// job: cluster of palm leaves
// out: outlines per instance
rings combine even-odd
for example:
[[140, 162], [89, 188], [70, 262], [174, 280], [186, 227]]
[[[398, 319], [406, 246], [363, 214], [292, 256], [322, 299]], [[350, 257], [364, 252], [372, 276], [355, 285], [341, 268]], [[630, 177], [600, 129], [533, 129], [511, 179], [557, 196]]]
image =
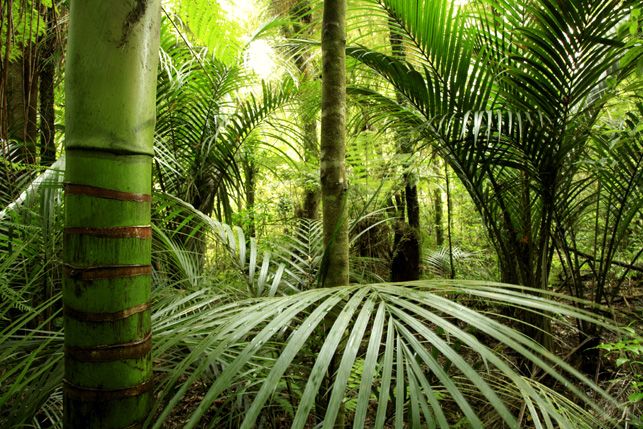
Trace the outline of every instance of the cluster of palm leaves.
[[[360, 5], [402, 37], [409, 54], [406, 61], [360, 46], [348, 47], [346, 52], [408, 99], [402, 104], [386, 87], [352, 87], [356, 102], [375, 109], [426, 144], [434, 145], [470, 193], [487, 226], [499, 258], [504, 281], [520, 285], [464, 281], [421, 281], [403, 284], [377, 283], [326, 289], [315, 288], [324, 259], [319, 222], [303, 220], [285, 238], [264, 243], [221, 221], [232, 212], [234, 195], [243, 179], [238, 163], [245, 142], [306, 89], [289, 80], [261, 87], [257, 94], [239, 92], [247, 78], [242, 68], [181, 42], [165, 22], [159, 76], [154, 195], [153, 320], [156, 404], [146, 424], [160, 428], [186, 398], [199, 397], [186, 427], [264, 427], [286, 422], [294, 427], [332, 427], [339, 413], [356, 427], [450, 427], [598, 427], [620, 423], [603, 411], [620, 405], [585, 375], [537, 341], [522, 334], [513, 314], [534, 314], [573, 332], [578, 326], [617, 331], [593, 310], [602, 302], [608, 271], [632, 220], [641, 215], [641, 119], [643, 109], [629, 113], [618, 127], [600, 123], [606, 103], [626, 86], [636, 60], [616, 68], [626, 51], [628, 34], [615, 31], [631, 10], [630, 2], [541, 1], [493, 1], [459, 10], [449, 2], [389, 0]], [[62, 336], [59, 285], [60, 221], [60, 177], [58, 163], [29, 188], [24, 198], [0, 212], [0, 234], [7, 245], [0, 249], [0, 293], [3, 303], [0, 336], [0, 423], [5, 426], [59, 426], [61, 422]], [[576, 300], [545, 290], [554, 253], [560, 256]], [[605, 221], [596, 231], [597, 251], [585, 258], [578, 226], [595, 207]], [[589, 260], [602, 292], [591, 295], [577, 277], [585, 260]], [[541, 331], [541, 338], [554, 339], [551, 332]], [[629, 418], [627, 407], [617, 415]]]
[[[399, 126], [406, 126], [424, 132], [426, 143], [436, 147], [470, 194], [488, 228], [490, 238], [498, 254], [503, 281], [542, 288], [546, 285], [553, 252], [551, 233], [557, 224], [573, 222], [579, 212], [572, 208], [592, 185], [578, 178], [584, 173], [585, 160], [593, 149], [592, 136], [601, 133], [594, 128], [607, 102], [624, 91], [621, 83], [627, 83], [634, 69], [618, 68], [619, 61], [626, 53], [626, 34], [617, 32], [618, 25], [627, 17], [632, 5], [620, 2], [589, 3], [582, 1], [550, 2], [490, 2], [459, 11], [449, 1], [424, 7], [411, 2], [391, 0], [381, 3], [380, 14], [405, 41], [409, 59], [404, 63], [389, 55], [362, 47], [350, 48], [347, 52], [387, 81], [408, 100], [402, 105], [386, 94], [355, 88], [351, 92], [397, 117]], [[630, 201], [640, 210], [640, 198]]]

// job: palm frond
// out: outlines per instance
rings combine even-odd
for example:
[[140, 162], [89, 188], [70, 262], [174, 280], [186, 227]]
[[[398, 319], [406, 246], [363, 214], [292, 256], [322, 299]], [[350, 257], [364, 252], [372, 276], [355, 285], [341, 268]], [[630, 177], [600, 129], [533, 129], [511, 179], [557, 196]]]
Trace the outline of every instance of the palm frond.
[[159, 219], [164, 218], [167, 223], [167, 227], [162, 224], [154, 226], [154, 230], [158, 234], [157, 239], [164, 244], [165, 252], [172, 260], [173, 272], [180, 272], [179, 278], [192, 282], [197, 282], [191, 286], [196, 286], [204, 280], [213, 277], [214, 273], [200, 271], [201, 267], [195, 264], [192, 255], [179, 243], [186, 239], [174, 240], [171, 235], [177, 235], [176, 231], [167, 233], [162, 229], [173, 226], [172, 218], [180, 218], [185, 223], [196, 224], [198, 229], [204, 231], [222, 247], [229, 260], [235, 268], [234, 272], [246, 286], [246, 296], [271, 296], [298, 291], [297, 286], [298, 282], [291, 280], [296, 277], [293, 273], [292, 264], [288, 264], [288, 270], [285, 263], [276, 261], [269, 251], [264, 252], [262, 256], [254, 238], [247, 239], [241, 227], [233, 227], [218, 221], [196, 209], [188, 203], [168, 194], [155, 194], [156, 210], [154, 217]]
[[[378, 427], [405, 422], [412, 426], [447, 427], [464, 418], [473, 426], [484, 427], [486, 422], [499, 419], [511, 427], [517, 427], [521, 408], [533, 421], [554, 422], [563, 427], [573, 427], [576, 418], [588, 419], [577, 423], [597, 421], [601, 408], [589, 398], [593, 395], [611, 401], [608, 395], [564, 361], [547, 352], [537, 343], [507, 326], [511, 321], [496, 314], [495, 305], [508, 305], [556, 315], [558, 322], [566, 324], [566, 318], [575, 317], [593, 321], [607, 327], [606, 323], [567, 304], [528, 295], [506, 285], [471, 282], [420, 281], [404, 284], [385, 284], [312, 290], [286, 297], [216, 306], [184, 319], [183, 326], [194, 346], [178, 367], [168, 373], [170, 381], [160, 393], [162, 405], [157, 427], [181, 399], [189, 387], [214, 365], [222, 369], [188, 422], [188, 427], [194, 427], [218, 398], [241, 395], [248, 398], [241, 427], [252, 427], [270, 401], [293, 394], [283, 389], [287, 384], [306, 382], [303, 390], [288, 401], [295, 404], [293, 427], [305, 427], [311, 413], [315, 414], [315, 397], [320, 393], [320, 384], [334, 356], [339, 356], [326, 414], [317, 418], [331, 427], [340, 404], [349, 399], [355, 402], [355, 425], [361, 428], [368, 413]], [[592, 414], [576, 411], [564, 414], [565, 401], [554, 397], [551, 389], [525, 379], [502, 354], [495, 352], [502, 347], [526, 358], [551, 377], [558, 389], [563, 389], [594, 410]], [[467, 303], [483, 300], [489, 305], [487, 312], [468, 308]], [[227, 389], [233, 385], [240, 386], [231, 393]], [[507, 389], [515, 389], [510, 398]], [[481, 400], [489, 408], [480, 408]]]

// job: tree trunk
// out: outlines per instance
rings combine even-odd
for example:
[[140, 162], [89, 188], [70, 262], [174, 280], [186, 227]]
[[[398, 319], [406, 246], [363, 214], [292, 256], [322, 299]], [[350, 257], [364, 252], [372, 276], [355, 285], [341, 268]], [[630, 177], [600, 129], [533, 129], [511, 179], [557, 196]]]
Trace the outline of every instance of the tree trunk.
[[36, 74], [35, 59], [35, 48], [30, 44], [23, 49], [23, 55], [15, 61], [9, 63], [6, 79], [5, 94], [7, 106], [6, 111], [6, 127], [1, 134], [11, 140], [16, 140], [22, 147], [17, 161], [32, 164], [35, 159], [35, 143], [37, 139], [37, 115], [38, 81]]
[[248, 214], [246, 235], [248, 239], [251, 237], [256, 237], [255, 206], [256, 177], [257, 169], [254, 159], [254, 155], [255, 147], [253, 146], [247, 149], [252, 152], [243, 162], [245, 176], [246, 206], [246, 210]]
[[[322, 27], [322, 84], [321, 127], [321, 147], [320, 172], [325, 258], [322, 269], [322, 283], [324, 287], [344, 286], [349, 284], [349, 267], [348, 216], [347, 197], [348, 185], [346, 179], [345, 156], [345, 121], [346, 99], [345, 70], [346, 4], [345, 0], [324, 0]], [[333, 358], [323, 385], [331, 387], [338, 358], [338, 353]], [[318, 396], [319, 411], [325, 415], [329, 390], [322, 388]], [[342, 403], [334, 422], [334, 428], [343, 428], [345, 424], [345, 408]], [[329, 327], [335, 318], [334, 312], [330, 312], [326, 317]]]
[[326, 249], [327, 262], [325, 267], [324, 286], [329, 287], [349, 285], [348, 257], [349, 253], [348, 236], [347, 184], [345, 166], [345, 110], [346, 106], [345, 79], [345, 21], [346, 7], [345, 0], [325, 0], [322, 27], [322, 62], [323, 66], [322, 83], [321, 159], [320, 173], [322, 197], [324, 241]]
[[41, 166], [50, 166], [56, 161], [55, 132], [54, 92], [55, 74], [55, 64], [53, 58], [55, 51], [55, 42], [56, 44], [55, 32], [56, 20], [54, 8], [46, 8], [45, 19], [47, 23], [47, 32], [42, 38], [43, 48], [39, 56], [40, 69], [39, 76], [40, 83], [39, 87], [40, 95], [40, 162]]
[[443, 246], [444, 242], [443, 216], [443, 209], [442, 192], [440, 188], [436, 188], [434, 191], [434, 208], [435, 212], [434, 223], [436, 239], [436, 245], [439, 247]]
[[66, 428], [87, 428], [140, 427], [148, 416], [153, 400], [152, 381], [150, 292], [151, 278], [151, 229], [150, 225], [151, 179], [155, 117], [155, 91], [160, 28], [160, 0], [114, 1], [85, 0], [71, 3], [66, 75], [66, 162], [63, 299], [65, 312], [64, 424]]

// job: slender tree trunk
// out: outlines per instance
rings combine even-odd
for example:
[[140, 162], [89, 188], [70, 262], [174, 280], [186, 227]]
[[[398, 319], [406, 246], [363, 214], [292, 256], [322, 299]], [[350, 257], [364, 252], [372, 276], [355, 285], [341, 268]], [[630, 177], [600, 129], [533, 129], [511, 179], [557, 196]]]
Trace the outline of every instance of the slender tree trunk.
[[[32, 43], [28, 42], [22, 49], [22, 55], [14, 61], [9, 62], [7, 57], [3, 58], [4, 62], [0, 83], [1, 102], [0, 107], [0, 135], [3, 160], [18, 164], [29, 165], [36, 162], [37, 120], [38, 81], [36, 73], [35, 60], [35, 49]], [[0, 165], [0, 189], [1, 195], [9, 195], [12, 199], [16, 198], [21, 190], [17, 184], [22, 183], [22, 177], [30, 171], [20, 168], [16, 168], [2, 161]]]
[[447, 234], [449, 250], [450, 272], [450, 278], [454, 279], [456, 274], [455, 269], [453, 257], [452, 229], [452, 215], [451, 194], [450, 181], [448, 167], [447, 163], [445, 161], [445, 174], [447, 201]]
[[36, 59], [34, 44], [29, 43], [23, 50], [22, 56], [8, 65], [5, 93], [7, 104], [7, 122], [6, 129], [1, 133], [11, 140], [15, 140], [22, 146], [17, 161], [33, 164], [35, 159], [35, 143], [37, 139], [37, 116], [38, 82], [35, 63]]
[[39, 88], [40, 96], [40, 164], [43, 166], [50, 166], [55, 162], [56, 158], [55, 135], [54, 89], [55, 73], [55, 64], [53, 60], [56, 42], [55, 33], [56, 17], [54, 8], [45, 8], [45, 19], [47, 23], [47, 32], [42, 38], [43, 47], [39, 56], [40, 68], [39, 76], [40, 82]]
[[345, 0], [325, 0], [322, 27], [322, 110], [321, 133], [321, 155], [320, 174], [322, 195], [324, 242], [327, 249], [327, 262], [324, 279], [324, 287], [348, 285], [349, 281], [348, 258], [349, 251], [348, 236], [347, 184], [345, 166], [345, 114], [346, 104], [345, 81], [345, 21], [346, 7]]
[[160, 0], [114, 1], [86, 0], [71, 3], [66, 75], [66, 162], [63, 299], [65, 312], [64, 424], [66, 428], [96, 428], [141, 427], [153, 401], [152, 381], [150, 291], [151, 233], [150, 223], [152, 148], [155, 119], [155, 91], [160, 28]]
[[[47, 28], [46, 33], [40, 39], [41, 48], [38, 54], [39, 86], [40, 142], [39, 153], [41, 166], [48, 167], [52, 165], [56, 159], [55, 134], [54, 90], [55, 70], [55, 64], [53, 58], [56, 45], [55, 31], [56, 21], [55, 9], [42, 6], [43, 13]], [[43, 278], [43, 289], [40, 300], [44, 301], [50, 299], [53, 293], [53, 283], [54, 271], [52, 262], [55, 254], [54, 243], [49, 234], [42, 234], [45, 235], [43, 242], [45, 246], [42, 256], [46, 274]], [[43, 316], [47, 321], [50, 317], [51, 309], [49, 307]]]
[[436, 245], [439, 247], [443, 246], [444, 242], [443, 214], [443, 208], [442, 193], [441, 189], [437, 188], [434, 191], [434, 208], [435, 212], [434, 223], [436, 239]]
[[[245, 174], [246, 208], [248, 214], [247, 235], [248, 239], [251, 237], [256, 237], [255, 204], [256, 179], [257, 169], [254, 159], [254, 154], [250, 154], [244, 162], [243, 162]], [[247, 149], [254, 152], [254, 146]]]
[[[345, 156], [345, 133], [346, 89], [345, 79], [346, 13], [346, 0], [324, 0], [322, 28], [322, 84], [320, 173], [324, 240], [326, 261], [322, 275], [324, 288], [349, 285], [349, 268], [348, 217], [347, 198], [348, 184], [346, 179]], [[335, 355], [328, 370], [325, 385], [319, 395], [323, 402], [328, 400], [329, 392], [339, 355]], [[343, 428], [345, 423], [345, 408], [342, 403], [334, 423], [334, 428]], [[332, 312], [327, 315], [327, 322], [333, 321], [336, 315]], [[317, 403], [323, 406], [319, 410], [325, 413], [327, 403]]]
[[[318, 126], [316, 118], [303, 112], [300, 116], [303, 122], [304, 138], [304, 160], [308, 165], [318, 168], [319, 164], [319, 151]], [[291, 14], [293, 21], [293, 32], [292, 36], [296, 37], [303, 32], [311, 32], [310, 25], [312, 21], [312, 14], [309, 2], [308, 0], [302, 0], [295, 3], [291, 10]], [[304, 187], [303, 205], [301, 213], [306, 219], [319, 219], [319, 208], [321, 197], [321, 191], [317, 185]], [[310, 52], [306, 50], [299, 53], [295, 56], [295, 62], [300, 74], [301, 80], [305, 81], [313, 78], [315, 71], [310, 60]]]

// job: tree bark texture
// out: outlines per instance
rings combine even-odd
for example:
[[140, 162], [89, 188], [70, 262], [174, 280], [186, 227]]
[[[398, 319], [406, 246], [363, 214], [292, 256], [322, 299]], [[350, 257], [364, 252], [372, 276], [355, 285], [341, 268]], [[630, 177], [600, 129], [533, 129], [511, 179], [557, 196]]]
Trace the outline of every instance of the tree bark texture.
[[345, 0], [324, 0], [324, 6], [322, 28], [322, 92], [321, 147], [320, 173], [322, 196], [324, 243], [327, 249], [327, 263], [325, 270], [324, 287], [347, 285], [349, 281], [348, 255], [349, 257], [347, 195], [348, 185], [346, 179], [345, 156], [345, 121], [346, 99], [345, 72], [345, 23], [346, 5]]
[[[348, 219], [347, 197], [348, 185], [346, 179], [345, 156], [345, 136], [346, 86], [345, 82], [346, 8], [346, 0], [324, 0], [322, 24], [322, 92], [320, 158], [320, 173], [324, 239], [326, 262], [323, 267], [322, 279], [324, 288], [349, 285], [349, 264]], [[331, 390], [322, 387], [317, 402], [319, 414], [325, 415], [327, 396]], [[334, 421], [334, 428], [343, 428], [345, 424], [345, 408], [342, 404]], [[332, 384], [337, 358], [335, 354], [323, 384], [328, 387]], [[332, 312], [325, 317], [329, 327], [336, 315]]]
[[6, 112], [7, 126], [3, 133], [8, 139], [17, 141], [23, 145], [22, 153], [26, 162], [33, 163], [34, 145], [37, 138], [37, 111], [38, 81], [35, 71], [35, 48], [29, 46], [23, 50], [22, 58], [10, 63], [7, 71], [6, 92], [7, 108]]
[[248, 149], [253, 152], [243, 162], [246, 181], [245, 180], [246, 202], [246, 209], [248, 214], [247, 225], [247, 238], [256, 237], [255, 203], [257, 167], [254, 158], [254, 153], [256, 149], [253, 144], [253, 147]]
[[71, 2], [66, 74], [66, 130], [65, 221], [63, 257], [64, 267], [63, 295], [65, 324], [64, 424], [66, 428], [105, 428], [140, 427], [148, 415], [153, 399], [152, 383], [150, 290], [151, 286], [151, 229], [150, 225], [151, 179], [155, 117], [155, 93], [160, 27], [160, 0], [114, 1], [86, 0]]

